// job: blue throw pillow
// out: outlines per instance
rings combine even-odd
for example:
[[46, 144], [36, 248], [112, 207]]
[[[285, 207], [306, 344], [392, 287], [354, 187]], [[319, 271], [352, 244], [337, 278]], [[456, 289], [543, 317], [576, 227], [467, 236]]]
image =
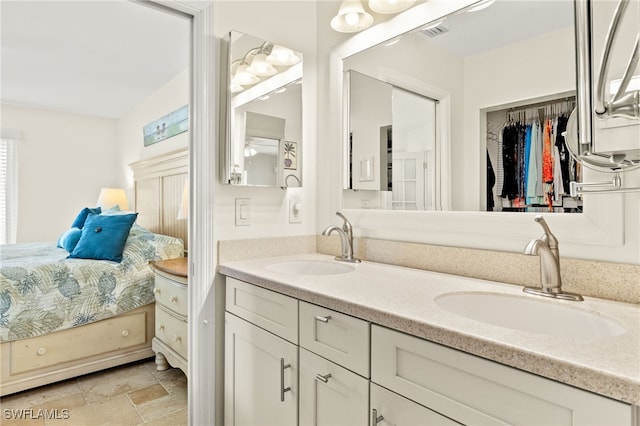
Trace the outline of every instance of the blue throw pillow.
[[101, 207], [91, 208], [86, 207], [82, 209], [73, 222], [70, 228], [77, 228], [82, 229], [87, 218], [90, 213], [97, 214], [101, 214]]
[[85, 222], [79, 242], [71, 253], [67, 258], [78, 258], [104, 260], [108, 260], [118, 262], [122, 261], [122, 254], [130, 229], [137, 217], [137, 213], [122, 215], [103, 215], [89, 214]]
[[63, 248], [70, 253], [73, 251], [79, 240], [83, 231], [77, 227], [73, 227], [62, 234], [59, 238], [57, 242], [57, 247]]

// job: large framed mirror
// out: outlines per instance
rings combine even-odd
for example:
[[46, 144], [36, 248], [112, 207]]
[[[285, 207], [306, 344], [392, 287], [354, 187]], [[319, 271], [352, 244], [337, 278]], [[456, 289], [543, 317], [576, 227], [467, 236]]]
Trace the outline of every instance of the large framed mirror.
[[[581, 181], [581, 169], [567, 151], [562, 133], [566, 130], [568, 118], [576, 103], [576, 64], [574, 6], [571, 0], [547, 2], [497, 0], [489, 7], [475, 11], [456, 11], [388, 41], [366, 49], [344, 59], [345, 105], [348, 111], [344, 136], [350, 158], [345, 177], [345, 188], [361, 192], [344, 191], [344, 207], [401, 210], [445, 210], [582, 212], [582, 199], [570, 196], [570, 181]], [[470, 150], [478, 152], [486, 149], [486, 155], [478, 159], [478, 175], [475, 180], [475, 194], [469, 194], [464, 176], [470, 171], [464, 160]], [[557, 170], [549, 169], [549, 176], [543, 176], [543, 154], [558, 158]], [[384, 127], [393, 138], [373, 143]]]
[[302, 94], [303, 58], [301, 53], [274, 43], [232, 30], [223, 44], [224, 55], [222, 79], [226, 104], [224, 125], [225, 131], [221, 158], [222, 182], [226, 184], [252, 186], [302, 187]]
[[[520, 252], [532, 234], [537, 236], [533, 212], [498, 214], [486, 211], [487, 181], [487, 145], [480, 140], [487, 131], [487, 116], [497, 109], [516, 109], [523, 106], [522, 100], [543, 103], [580, 95], [580, 86], [589, 83], [581, 80], [576, 87], [575, 41], [573, 23], [575, 2], [568, 0], [549, 2], [495, 0], [493, 6], [515, 7], [496, 25], [506, 33], [509, 25], [517, 27], [531, 18], [524, 10], [518, 11], [517, 7], [531, 5], [542, 7], [548, 2], [565, 9], [569, 25], [556, 28], [566, 36], [555, 38], [554, 32], [539, 35], [547, 38], [546, 59], [554, 65], [538, 70], [547, 85], [543, 87], [534, 80], [524, 82], [522, 74], [494, 68], [492, 73], [482, 72], [480, 66], [487, 62], [522, 70], [531, 65], [531, 59], [521, 47], [507, 55], [507, 47], [490, 49], [488, 54], [457, 58], [463, 65], [452, 69], [437, 56], [413, 53], [413, 58], [427, 61], [428, 71], [442, 80], [461, 75], [457, 83], [446, 86], [435, 81], [427, 82], [412, 74], [414, 67], [405, 65], [400, 71], [391, 69], [396, 57], [387, 57], [386, 64], [375, 71], [351, 68], [353, 60], [376, 50], [391, 49], [398, 45], [384, 46], [398, 38], [426, 37], [419, 33], [463, 15], [472, 37], [462, 44], [465, 49], [477, 48], [481, 41], [499, 42], [491, 37], [487, 22], [475, 22], [481, 12], [468, 12], [478, 0], [452, 0], [441, 2], [432, 1], [419, 4], [411, 9], [350, 38], [334, 48], [330, 55], [331, 87], [331, 111], [336, 111], [328, 131], [341, 141], [332, 154], [341, 159], [340, 176], [332, 180], [334, 187], [342, 188], [332, 199], [332, 208], [341, 208], [363, 237]], [[379, 192], [349, 189], [350, 167], [348, 85], [346, 76], [349, 68], [406, 89], [417, 88], [438, 101], [443, 121], [459, 119], [434, 145], [440, 149], [440, 172], [436, 177], [442, 211], [400, 211], [381, 208], [383, 200]], [[563, 254], [570, 257], [637, 262], [637, 253], [626, 246], [625, 237], [634, 229], [622, 195], [614, 194], [603, 198], [597, 195], [584, 195], [582, 214], [554, 214], [547, 217], [548, 222], [563, 244]], [[597, 173], [583, 170], [585, 180], [603, 179]], [[443, 48], [437, 47], [439, 54], [447, 55]], [[631, 244], [638, 244], [632, 235]], [[555, 16], [546, 15], [553, 22]], [[520, 91], [505, 90], [514, 87]]]

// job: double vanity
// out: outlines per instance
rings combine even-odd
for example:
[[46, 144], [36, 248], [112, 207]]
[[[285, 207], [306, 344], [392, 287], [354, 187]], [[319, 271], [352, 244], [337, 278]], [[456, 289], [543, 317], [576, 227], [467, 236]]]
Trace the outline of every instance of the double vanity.
[[220, 263], [219, 272], [226, 276], [225, 347], [225, 424], [497, 424], [638, 425], [640, 398], [640, 310], [637, 305], [587, 298], [581, 302], [552, 299], [526, 293], [518, 286], [365, 261], [361, 263], [338, 262], [331, 256], [318, 253]]

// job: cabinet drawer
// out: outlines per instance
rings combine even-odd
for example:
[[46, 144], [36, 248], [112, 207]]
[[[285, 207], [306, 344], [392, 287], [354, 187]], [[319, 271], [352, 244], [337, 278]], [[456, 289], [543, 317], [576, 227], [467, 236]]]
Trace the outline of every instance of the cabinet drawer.
[[301, 348], [300, 353], [300, 425], [319, 425], [323, 424], [338, 425], [358, 425], [367, 426], [368, 419], [369, 381], [362, 377], [306, 350]]
[[188, 342], [187, 338], [188, 334], [187, 329], [188, 329], [186, 321], [173, 315], [161, 305], [156, 305], [156, 336], [186, 359], [187, 355]]
[[343, 366], [365, 377], [369, 377], [369, 356], [370, 340], [369, 323], [365, 321], [318, 306], [301, 301], [299, 306], [300, 310], [300, 346]]
[[170, 278], [162, 273], [161, 271], [156, 271], [155, 276], [155, 286], [154, 290], [156, 302], [163, 305], [173, 311], [181, 315], [186, 317], [188, 312], [188, 305], [187, 286]]
[[375, 411], [376, 418], [382, 417], [383, 419], [376, 424], [379, 426], [412, 426], [417, 425], [428, 426], [432, 425], [445, 426], [459, 426], [460, 424], [433, 411], [371, 382], [371, 416], [373, 416]]
[[457, 421], [466, 424], [504, 425], [509, 424], [540, 424], [571, 425], [588, 424], [631, 425], [631, 406], [547, 379], [412, 336], [377, 326], [372, 326], [372, 381]]
[[[104, 352], [112, 351], [116, 348], [121, 349], [143, 344], [147, 341], [146, 333], [147, 317], [145, 312], [138, 312], [134, 314], [122, 315], [83, 326], [33, 338], [19, 340], [11, 343], [11, 373], [16, 374], [39, 368], [47, 367], [100, 354]], [[83, 344], [78, 344], [79, 340]]]
[[240, 281], [233, 278], [226, 277], [226, 310], [252, 323], [289, 341], [298, 344], [298, 301], [293, 298]]

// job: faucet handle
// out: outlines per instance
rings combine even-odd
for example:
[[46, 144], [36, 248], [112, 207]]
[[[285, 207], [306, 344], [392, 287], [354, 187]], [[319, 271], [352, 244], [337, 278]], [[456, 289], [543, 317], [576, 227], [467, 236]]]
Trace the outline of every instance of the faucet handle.
[[554, 234], [551, 231], [543, 216], [541, 215], [536, 215], [534, 220], [541, 225], [545, 233], [543, 239], [548, 243], [549, 247], [553, 249], [558, 247], [558, 241]]
[[345, 232], [350, 231], [352, 230], [352, 226], [348, 219], [340, 212], [338, 211], [337, 210], [336, 215], [339, 217], [344, 221], [343, 225], [343, 229]]

